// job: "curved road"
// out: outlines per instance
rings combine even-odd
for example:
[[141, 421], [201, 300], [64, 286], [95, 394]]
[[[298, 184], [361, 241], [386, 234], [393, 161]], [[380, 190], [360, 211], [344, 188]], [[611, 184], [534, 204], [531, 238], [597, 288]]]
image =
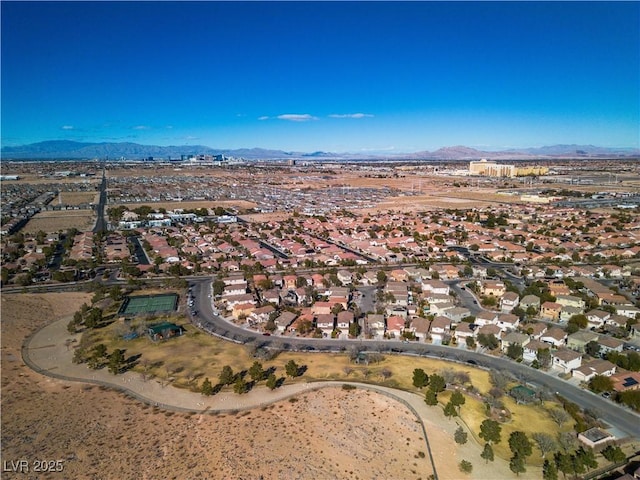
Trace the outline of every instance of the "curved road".
[[337, 352], [350, 350], [354, 348], [359, 351], [400, 353], [439, 358], [461, 362], [467, 362], [486, 369], [507, 371], [520, 380], [546, 388], [579, 405], [585, 410], [595, 412], [599, 418], [607, 424], [632, 437], [640, 438], [640, 416], [632, 411], [600, 396], [579, 388], [546, 373], [512, 361], [455, 348], [437, 345], [394, 341], [321, 339], [269, 336], [264, 336], [256, 332], [239, 327], [226, 321], [219, 316], [214, 314], [211, 305], [211, 279], [190, 280], [198, 314], [194, 321], [210, 333], [238, 343], [256, 342], [259, 346], [304, 351], [330, 351]]

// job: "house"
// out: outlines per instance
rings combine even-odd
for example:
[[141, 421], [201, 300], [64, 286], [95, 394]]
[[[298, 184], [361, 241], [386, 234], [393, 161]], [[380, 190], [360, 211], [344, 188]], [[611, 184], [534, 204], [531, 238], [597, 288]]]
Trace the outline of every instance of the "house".
[[581, 366], [582, 356], [579, 352], [563, 348], [552, 352], [552, 366], [566, 374], [570, 373], [573, 370]]
[[424, 318], [420, 317], [415, 317], [411, 322], [411, 331], [413, 332], [417, 339], [423, 341], [427, 339], [429, 332], [430, 325], [430, 321]]
[[350, 272], [346, 270], [339, 270], [337, 273], [337, 277], [339, 281], [340, 281], [342, 285], [350, 285], [353, 281], [353, 274]]
[[451, 320], [449, 318], [442, 316], [437, 316], [431, 321], [430, 332], [433, 344], [441, 344], [450, 331], [451, 324]]
[[148, 336], [154, 341], [165, 340], [177, 336], [181, 336], [184, 332], [183, 328], [173, 323], [169, 322], [164, 322], [148, 326], [147, 332]]
[[472, 314], [469, 309], [465, 307], [454, 307], [442, 312], [442, 315], [450, 318], [453, 322], [457, 323], [461, 322], [464, 318], [468, 317]]
[[605, 335], [599, 337], [598, 342], [600, 349], [600, 355], [604, 357], [607, 354], [612, 351], [618, 352], [622, 352], [623, 348], [624, 342], [618, 339]]
[[517, 345], [523, 347], [530, 342], [530, 338], [528, 335], [516, 332], [508, 332], [502, 339], [502, 352], [506, 353], [510, 345]]
[[385, 330], [385, 322], [384, 315], [378, 314], [369, 314], [366, 318], [366, 327], [365, 332], [374, 337], [383, 337]]
[[545, 301], [541, 306], [541, 310], [540, 314], [542, 318], [547, 318], [555, 321], [559, 321], [561, 311], [563, 306], [555, 302]]
[[405, 319], [399, 316], [394, 315], [387, 318], [386, 329], [386, 333], [397, 338], [400, 337], [405, 327]]
[[532, 362], [538, 358], [538, 352], [541, 350], [550, 350], [550, 345], [546, 343], [535, 340], [531, 340], [525, 345], [523, 345], [523, 360], [527, 362]]
[[327, 302], [317, 301], [313, 306], [313, 310], [314, 314], [319, 315], [325, 315], [333, 313], [331, 311], [335, 304], [334, 302]]
[[610, 317], [611, 315], [610, 313], [599, 309], [594, 309], [586, 313], [586, 317], [588, 322], [588, 328], [601, 328]]
[[251, 303], [242, 303], [238, 304], [235, 304], [232, 308], [231, 312], [234, 319], [238, 320], [242, 318], [247, 318], [252, 312], [255, 308], [255, 304]]
[[323, 313], [319, 314], [316, 314], [316, 322], [317, 328], [321, 330], [324, 336], [330, 336], [333, 331], [334, 331], [335, 327], [335, 316], [331, 313]]
[[610, 376], [613, 381], [613, 389], [617, 392], [623, 392], [633, 390], [640, 390], [640, 372], [624, 371], [625, 372], [620, 372]]
[[507, 313], [511, 312], [519, 303], [519, 295], [514, 292], [509, 291], [504, 294], [500, 300], [500, 308], [502, 312]]
[[457, 325], [453, 335], [456, 340], [456, 342], [461, 343], [466, 343], [466, 338], [475, 338], [475, 333], [470, 324], [465, 322], [462, 322]]
[[480, 290], [482, 294], [487, 296], [502, 297], [506, 292], [506, 287], [504, 283], [499, 281], [490, 281], [486, 281], [480, 282]]
[[515, 330], [519, 325], [519, 318], [515, 315], [507, 313], [503, 313], [498, 315], [497, 324], [503, 331], [508, 331]]
[[572, 371], [572, 376], [584, 382], [589, 382], [594, 377], [598, 375], [611, 376], [616, 372], [616, 365], [606, 360], [600, 359], [596, 359]]
[[250, 313], [249, 318], [249, 322], [253, 325], [267, 322], [271, 314], [275, 312], [275, 308], [271, 305], [267, 305], [262, 307], [255, 309]]
[[276, 306], [280, 305], [281, 301], [280, 293], [278, 289], [271, 289], [263, 292], [261, 292], [261, 296], [264, 303], [265, 302], [276, 305]]
[[616, 314], [622, 316], [633, 319], [638, 318], [638, 315], [640, 315], [640, 310], [638, 307], [631, 305], [616, 305]]
[[279, 333], [283, 333], [293, 322], [297, 318], [297, 314], [287, 311], [283, 311], [274, 321], [276, 328]]
[[222, 295], [223, 297], [227, 297], [237, 295], [241, 295], [247, 293], [247, 285], [246, 281], [238, 284], [230, 284], [225, 286]]
[[529, 308], [533, 308], [537, 313], [540, 309], [540, 298], [534, 295], [530, 294], [531, 295], [527, 295], [521, 299], [519, 304], [522, 309], [526, 312]]
[[569, 306], [577, 308], [581, 310], [580, 314], [583, 312], [585, 307], [585, 303], [582, 298], [570, 295], [558, 295], [556, 298], [556, 302], [564, 306]]
[[484, 310], [479, 312], [476, 316], [475, 324], [480, 326], [492, 324], [494, 325], [497, 324], [498, 318], [496, 313]]
[[579, 331], [572, 334], [567, 337], [567, 344], [568, 348], [569, 348], [582, 353], [585, 353], [585, 347], [589, 342], [598, 340], [598, 336], [596, 333], [589, 331]]
[[450, 287], [445, 283], [439, 280], [427, 280], [422, 283], [422, 292], [428, 293], [448, 296], [450, 293]]
[[530, 323], [525, 325], [521, 325], [520, 328], [526, 333], [530, 335], [532, 339], [540, 340], [543, 334], [548, 330], [548, 326], [544, 323], [540, 322]]
[[345, 311], [343, 310], [337, 314], [336, 328], [344, 332], [348, 332], [350, 324], [354, 321], [354, 316], [353, 312], [349, 311]]
[[561, 323], [565, 323], [569, 321], [573, 316], [583, 314], [583, 309], [571, 306], [563, 306], [560, 312], [559, 319]]
[[545, 332], [540, 338], [540, 341], [547, 343], [557, 348], [565, 344], [567, 337], [567, 333], [563, 330], [557, 327], [552, 327]]

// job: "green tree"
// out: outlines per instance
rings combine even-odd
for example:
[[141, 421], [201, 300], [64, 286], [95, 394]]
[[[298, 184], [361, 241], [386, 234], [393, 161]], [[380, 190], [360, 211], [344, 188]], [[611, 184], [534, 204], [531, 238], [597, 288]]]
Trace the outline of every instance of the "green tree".
[[524, 458], [519, 455], [514, 455], [511, 459], [509, 464], [510, 470], [516, 474], [517, 477], [520, 473], [522, 473], [526, 472], [526, 470]]
[[603, 375], [597, 375], [589, 381], [589, 387], [593, 392], [598, 393], [609, 391], [613, 390], [613, 381], [610, 377]]
[[499, 443], [501, 439], [500, 435], [501, 431], [501, 426], [496, 420], [486, 419], [481, 423], [479, 437], [490, 443]]
[[247, 392], [248, 388], [247, 384], [243, 377], [239, 375], [238, 375], [234, 384], [233, 388], [235, 393], [238, 394], [242, 394]]
[[532, 446], [530, 441], [525, 433], [521, 431], [515, 431], [510, 434], [508, 442], [511, 451], [514, 455], [522, 458], [523, 462], [526, 462], [526, 458], [532, 454]]
[[570, 454], [560, 452], [556, 452], [554, 456], [554, 462], [556, 467], [558, 471], [562, 472], [564, 477], [566, 478], [566, 474], [571, 473], [573, 469], [573, 467]]
[[269, 389], [274, 390], [277, 386], [277, 379], [275, 375], [276, 374], [271, 373], [268, 377], [266, 381], [266, 385]]
[[581, 446], [576, 452], [575, 454], [583, 465], [588, 469], [592, 469], [597, 467], [598, 463], [593, 450], [589, 448], [585, 448]]
[[226, 365], [224, 366], [223, 366], [222, 370], [219, 376], [219, 380], [220, 384], [225, 385], [229, 385], [233, 383], [235, 378], [235, 376], [231, 367], [227, 365]]
[[208, 377], [204, 379], [204, 380], [201, 387], [201, 393], [204, 395], [208, 396], [212, 395], [213, 391], [213, 386]]
[[558, 471], [555, 462], [545, 459], [543, 466], [543, 480], [558, 480]]
[[437, 395], [435, 391], [431, 388], [429, 388], [425, 393], [425, 402], [427, 405], [434, 406], [438, 404]]
[[519, 360], [522, 358], [523, 352], [524, 351], [522, 346], [518, 344], [512, 343], [507, 347], [507, 356], [510, 358], [514, 360]]
[[413, 385], [418, 388], [422, 388], [429, 385], [429, 377], [422, 368], [418, 368], [413, 370]]
[[462, 445], [467, 443], [468, 436], [467, 432], [465, 432], [463, 428], [459, 426], [454, 433], [454, 440], [457, 444], [461, 444]]
[[460, 409], [460, 407], [466, 403], [466, 399], [465, 397], [460, 391], [456, 390], [457, 391], [454, 391], [450, 398], [450, 403], [456, 407], [457, 407], [457, 411], [459, 415]]
[[466, 460], [462, 460], [459, 464], [459, 468], [463, 473], [467, 473], [468, 474], [472, 472], [473, 468], [473, 467], [472, 463]]
[[620, 447], [616, 445], [609, 445], [601, 452], [605, 459], [613, 463], [623, 462], [626, 458], [626, 456]]
[[108, 368], [110, 372], [114, 374], [114, 375], [119, 373], [121, 369], [124, 362], [124, 355], [123, 351], [119, 349], [115, 349], [109, 357], [109, 364]]
[[455, 407], [450, 401], [445, 405], [444, 412], [445, 416], [449, 418], [456, 416], [457, 416], [457, 412]]
[[293, 360], [289, 360], [285, 365], [285, 371], [287, 375], [288, 376], [294, 378], [298, 376], [299, 372], [299, 367], [295, 361]]
[[592, 357], [599, 357], [600, 355], [600, 351], [601, 347], [599, 343], [596, 341], [589, 341], [585, 346], [585, 353], [586, 353]]
[[494, 454], [493, 449], [490, 443], [485, 443], [483, 450], [481, 454], [481, 458], [485, 459], [486, 464], [490, 461], [494, 462]]
[[445, 378], [437, 374], [432, 374], [430, 377], [429, 381], [430, 389], [432, 389], [436, 394], [444, 391], [446, 386], [446, 383]]
[[551, 355], [550, 350], [549, 348], [545, 348], [543, 349], [539, 349], [536, 354], [536, 358], [540, 367], [544, 369], [548, 368], [551, 364], [552, 359]]
[[264, 372], [263, 367], [261, 363], [257, 361], [254, 361], [248, 372], [251, 378], [254, 382], [257, 382], [263, 379], [264, 375]]
[[377, 274], [376, 272], [376, 277], [379, 283], [381, 283], [381, 284], [386, 282], [387, 278], [386, 272], [383, 270], [378, 270]]

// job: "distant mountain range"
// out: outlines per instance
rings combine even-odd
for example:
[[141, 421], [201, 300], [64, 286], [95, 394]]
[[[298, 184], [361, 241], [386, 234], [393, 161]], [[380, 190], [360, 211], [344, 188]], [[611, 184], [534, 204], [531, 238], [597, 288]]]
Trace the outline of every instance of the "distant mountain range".
[[151, 157], [158, 160], [178, 159], [183, 155], [223, 155], [250, 160], [309, 159], [358, 160], [372, 159], [387, 160], [473, 160], [482, 158], [523, 160], [541, 158], [591, 158], [614, 157], [631, 158], [640, 156], [640, 150], [629, 148], [607, 148], [588, 145], [558, 145], [536, 148], [516, 149], [497, 151], [483, 151], [463, 146], [444, 147], [432, 152], [424, 151], [409, 153], [375, 154], [336, 153], [318, 151], [310, 153], [300, 152], [290, 152], [257, 148], [245, 149], [216, 149], [202, 145], [174, 146], [143, 145], [134, 143], [86, 143], [64, 140], [54, 140], [19, 146], [3, 147], [0, 152], [1, 158], [6, 160], [15, 159], [107, 159], [111, 160], [126, 159], [141, 159]]

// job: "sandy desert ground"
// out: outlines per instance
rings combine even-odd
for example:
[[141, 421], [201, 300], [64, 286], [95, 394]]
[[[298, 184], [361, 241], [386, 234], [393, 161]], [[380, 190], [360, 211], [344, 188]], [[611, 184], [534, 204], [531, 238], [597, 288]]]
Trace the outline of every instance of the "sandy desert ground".
[[34, 234], [41, 230], [45, 232], [51, 232], [64, 231], [72, 228], [76, 228], [80, 231], [90, 231], [94, 226], [96, 219], [95, 212], [88, 210], [69, 210], [67, 211], [49, 211], [37, 213], [26, 224], [21, 231], [24, 233], [30, 233]]
[[[20, 348], [25, 337], [55, 319], [68, 316], [91, 297], [85, 293], [1, 295], [2, 333], [2, 460], [63, 460], [64, 473], [32, 476], [3, 472], [2, 478], [154, 479], [294, 479], [409, 479], [428, 478], [432, 471], [420, 425], [406, 407], [390, 398], [363, 390], [346, 391], [339, 388], [328, 388], [299, 395], [262, 408], [230, 414], [173, 413], [148, 406], [114, 391], [81, 383], [60, 381], [33, 372], [21, 361]], [[479, 456], [481, 449], [471, 442], [461, 447], [454, 443], [452, 434], [457, 424], [444, 419], [441, 410], [431, 407], [429, 417], [424, 419], [439, 478], [446, 479], [466, 478], [491, 479], [511, 477], [505, 462], [499, 461], [486, 466]], [[472, 475], [463, 475], [456, 466], [461, 459], [469, 459], [475, 468]], [[521, 478], [539, 478], [531, 472]]]

